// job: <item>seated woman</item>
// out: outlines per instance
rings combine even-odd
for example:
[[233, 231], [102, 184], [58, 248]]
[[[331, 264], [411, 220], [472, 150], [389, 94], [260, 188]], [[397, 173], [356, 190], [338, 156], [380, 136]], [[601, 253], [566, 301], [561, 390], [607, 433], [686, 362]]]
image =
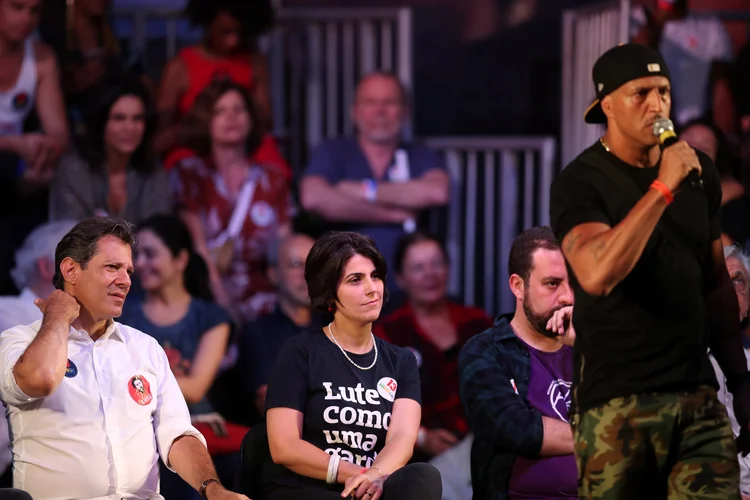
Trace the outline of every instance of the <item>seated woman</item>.
[[[423, 412], [415, 459], [426, 460], [442, 454], [455, 446], [469, 431], [459, 394], [458, 354], [468, 339], [492, 326], [492, 320], [483, 310], [455, 303], [447, 298], [449, 264], [446, 251], [437, 239], [424, 233], [416, 232], [404, 236], [397, 245], [395, 254], [396, 280], [408, 299], [406, 304], [380, 321], [375, 328], [376, 335], [396, 345], [410, 349], [417, 357], [420, 373]], [[446, 479], [457, 473], [456, 467], [444, 471], [437, 463], [443, 478], [444, 490], [448, 489]], [[464, 485], [469, 483], [468, 456], [467, 457]]]
[[133, 223], [137, 223], [155, 214], [169, 213], [172, 208], [169, 193], [168, 177], [154, 157], [151, 146], [152, 128], [152, 109], [148, 91], [141, 82], [134, 77], [121, 76], [102, 85], [95, 99], [96, 104], [88, 118], [87, 133], [77, 153], [72, 153], [62, 158], [56, 170], [50, 193], [50, 220], [70, 219], [81, 220], [92, 216], [107, 215], [123, 218]]
[[[165, 350], [173, 373], [187, 403], [193, 422], [205, 436], [218, 472], [228, 487], [236, 472], [241, 441], [247, 429], [227, 422], [215, 412], [207, 398], [208, 390], [213, 384], [228, 343], [231, 321], [227, 313], [212, 302], [205, 262], [193, 251], [193, 242], [187, 229], [178, 218], [168, 215], [161, 215], [145, 220], [139, 227], [137, 237], [138, 242], [135, 267], [145, 293], [144, 301], [128, 301], [118, 321], [147, 333], [155, 338]], [[195, 490], [160, 463], [161, 471], [161, 490], [165, 498], [191, 499], [200, 498]]]
[[441, 500], [440, 474], [429, 464], [407, 464], [412, 455], [418, 432], [421, 412], [418, 370], [414, 355], [407, 350], [390, 344], [372, 335], [372, 324], [378, 317], [387, 295], [384, 285], [386, 274], [385, 260], [371, 239], [356, 233], [327, 233], [313, 245], [305, 265], [305, 276], [312, 305], [329, 316], [330, 323], [321, 330], [313, 330], [290, 339], [281, 350], [269, 380], [266, 400], [268, 437], [271, 456], [276, 467], [264, 477], [266, 500], [332, 500], [344, 497], [367, 500]]
[[254, 45], [258, 37], [273, 27], [275, 16], [272, 0], [188, 0], [184, 13], [194, 27], [202, 28], [204, 38], [195, 45], [184, 48], [165, 68], [158, 91], [157, 108], [159, 115], [159, 130], [156, 141], [157, 152], [166, 154], [165, 165], [169, 171], [180, 159], [190, 155], [189, 145], [181, 144], [179, 138], [180, 119], [189, 112], [198, 96], [213, 82], [225, 80], [234, 82], [247, 90], [258, 108], [258, 115], [254, 127], [263, 131], [260, 145], [254, 153], [254, 161], [276, 165], [291, 178], [291, 172], [274, 139], [268, 132], [271, 128], [270, 79], [266, 60]]
[[259, 116], [248, 92], [243, 86], [227, 81], [211, 83], [198, 98], [183, 122], [183, 142], [194, 150], [193, 156], [181, 160], [174, 170], [177, 204], [181, 217], [190, 230], [198, 252], [209, 266], [212, 289], [219, 304], [229, 309], [243, 321], [250, 321], [273, 310], [276, 300], [275, 288], [269, 281], [264, 269], [269, 241], [289, 233], [291, 204], [289, 182], [283, 170], [271, 164], [252, 161], [261, 141], [261, 132], [258, 128]]

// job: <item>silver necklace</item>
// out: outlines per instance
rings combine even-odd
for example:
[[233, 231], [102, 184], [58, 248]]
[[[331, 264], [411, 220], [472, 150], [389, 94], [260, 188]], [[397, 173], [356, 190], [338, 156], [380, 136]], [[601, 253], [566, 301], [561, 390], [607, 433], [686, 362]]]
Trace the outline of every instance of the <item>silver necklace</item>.
[[328, 328], [329, 333], [334, 343], [341, 351], [349, 362], [357, 368], [361, 370], [366, 371], [372, 369], [375, 365], [377, 361], [378, 357], [378, 353], [377, 346], [373, 333], [371, 331], [370, 333], [373, 343], [374, 350], [375, 352], [374, 359], [371, 365], [367, 367], [363, 367], [354, 362], [348, 355], [347, 353], [338, 342], [332, 332], [331, 323], [329, 323]]
[[604, 140], [604, 138], [602, 137], [599, 138], [600, 142], [607, 152], [610, 152], [610, 148], [609, 147]]

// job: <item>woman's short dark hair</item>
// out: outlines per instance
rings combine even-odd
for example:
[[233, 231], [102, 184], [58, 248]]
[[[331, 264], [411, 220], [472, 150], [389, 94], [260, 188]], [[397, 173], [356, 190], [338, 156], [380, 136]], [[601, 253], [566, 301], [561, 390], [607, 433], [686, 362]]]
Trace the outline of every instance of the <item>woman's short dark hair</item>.
[[417, 231], [415, 232], [406, 234], [399, 239], [396, 246], [395, 253], [394, 270], [396, 274], [401, 274], [403, 270], [404, 260], [409, 249], [413, 245], [422, 242], [434, 242], [439, 248], [446, 262], [448, 259], [448, 255], [444, 244], [435, 236], [425, 232]]
[[253, 155], [260, 146], [263, 136], [260, 117], [259, 113], [247, 89], [241, 85], [228, 80], [220, 80], [209, 84], [197, 97], [192, 108], [184, 116], [180, 125], [180, 141], [182, 145], [195, 151], [200, 157], [205, 158], [210, 156], [212, 148], [212, 138], [210, 132], [216, 103], [226, 94], [231, 91], [235, 91], [239, 93], [244, 102], [250, 118], [250, 129], [246, 143], [246, 149], [248, 156]]
[[177, 257], [182, 250], [187, 251], [189, 258], [183, 275], [184, 285], [190, 295], [209, 302], [213, 302], [214, 298], [211, 290], [208, 267], [204, 259], [195, 252], [193, 239], [188, 229], [180, 219], [173, 215], [155, 215], [142, 222], [138, 227], [138, 231], [145, 230], [152, 231], [164, 244], [169, 250], [173, 257]]
[[[360, 255], [372, 261], [376, 270], [378, 277], [385, 282], [387, 275], [387, 264], [372, 238], [353, 232], [328, 232], [316, 241], [307, 258], [305, 266], [305, 278], [312, 307], [324, 313], [329, 313], [328, 309], [331, 305], [335, 309], [338, 300], [337, 291], [342, 279], [345, 268], [350, 259], [356, 255]], [[388, 301], [388, 290], [384, 288], [383, 305]]]
[[53, 279], [53, 285], [60, 290], [64, 290], [64, 279], [60, 270], [60, 266], [63, 260], [69, 257], [85, 269], [88, 263], [97, 253], [97, 242], [105, 236], [114, 236], [132, 247], [136, 244], [133, 232], [133, 226], [128, 222], [122, 219], [106, 217], [93, 217], [84, 220], [73, 227], [61, 240], [56, 247], [55, 256], [55, 273]]
[[538, 249], [555, 250], [560, 250], [560, 245], [555, 236], [551, 228], [546, 226], [538, 226], [526, 230], [519, 234], [514, 241], [511, 248], [509, 257], [508, 270], [509, 276], [515, 274], [521, 277], [525, 284], [528, 282], [533, 266], [533, 255]]
[[189, 0], [184, 12], [185, 16], [194, 27], [206, 28], [211, 24], [220, 12], [225, 11], [241, 23], [243, 34], [251, 38], [258, 37], [273, 27], [276, 19], [273, 7], [272, 0]]
[[150, 92], [142, 82], [135, 76], [127, 74], [117, 74], [107, 78], [101, 83], [97, 85], [92, 105], [87, 112], [86, 119], [86, 133], [82, 141], [80, 152], [92, 169], [103, 169], [106, 158], [105, 131], [113, 105], [121, 98], [125, 96], [133, 96], [141, 100], [144, 106], [145, 120], [145, 130], [141, 143], [132, 155], [131, 164], [133, 168], [145, 173], [152, 173], [157, 166], [154, 155], [152, 143], [155, 129], [155, 114]]

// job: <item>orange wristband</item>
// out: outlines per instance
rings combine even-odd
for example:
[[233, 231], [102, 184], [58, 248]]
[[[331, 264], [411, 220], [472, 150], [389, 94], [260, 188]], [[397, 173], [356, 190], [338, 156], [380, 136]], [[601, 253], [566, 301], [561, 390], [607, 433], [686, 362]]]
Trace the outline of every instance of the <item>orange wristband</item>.
[[661, 193], [665, 200], [668, 205], [672, 203], [674, 199], [674, 196], [671, 190], [662, 182], [658, 180], [654, 180], [650, 186], [650, 187], [655, 189]]

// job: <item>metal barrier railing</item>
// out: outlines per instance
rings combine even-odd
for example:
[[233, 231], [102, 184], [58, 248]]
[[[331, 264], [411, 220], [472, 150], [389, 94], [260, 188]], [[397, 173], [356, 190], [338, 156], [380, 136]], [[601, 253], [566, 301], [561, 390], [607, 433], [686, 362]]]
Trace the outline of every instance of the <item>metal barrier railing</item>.
[[603, 127], [586, 124], [583, 120], [583, 113], [594, 97], [594, 90], [591, 78], [591, 70], [596, 59], [609, 48], [628, 40], [628, 32], [630, 9], [630, 0], [615, 0], [602, 4], [566, 11], [563, 15], [563, 46], [562, 65], [563, 73], [562, 88], [563, 86], [561, 137], [561, 166], [565, 165], [597, 140], [603, 133]]
[[451, 201], [447, 209], [434, 211], [429, 218], [429, 229], [443, 236], [451, 263], [450, 293], [490, 313], [502, 313], [515, 310], [515, 298], [509, 290], [507, 264], [512, 242], [519, 232], [530, 227], [549, 224], [549, 191], [556, 169], [556, 140], [551, 137], [490, 137], [486, 138], [428, 138], [424, 140], [427, 145], [443, 153], [451, 178]]

